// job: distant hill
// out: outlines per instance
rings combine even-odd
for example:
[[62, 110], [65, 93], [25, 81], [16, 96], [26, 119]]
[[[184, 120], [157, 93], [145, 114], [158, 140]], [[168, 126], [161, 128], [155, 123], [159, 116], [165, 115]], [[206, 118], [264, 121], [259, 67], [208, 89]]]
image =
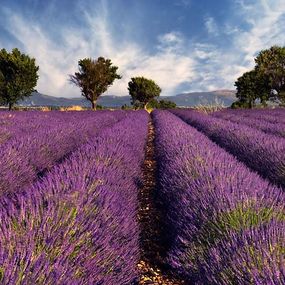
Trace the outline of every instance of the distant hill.
[[186, 107], [200, 105], [200, 104], [205, 105], [218, 103], [222, 103], [226, 106], [230, 106], [236, 99], [235, 94], [237, 93], [233, 90], [215, 90], [217, 91], [205, 92], [198, 92], [184, 93], [169, 97], [165, 97], [165, 99], [171, 100], [177, 104], [177, 106], [182, 106]]
[[[198, 92], [184, 93], [173, 96], [161, 96], [160, 99], [164, 99], [173, 101], [179, 106], [189, 107], [190, 106], [195, 106], [201, 104], [214, 104], [217, 102], [222, 103], [227, 107], [235, 101], [235, 91], [231, 90], [216, 90], [218, 91], [206, 92]], [[90, 103], [82, 97], [80, 98], [69, 98], [57, 97], [46, 95], [40, 93], [34, 92], [33, 95], [18, 103], [23, 106], [70, 106], [77, 105], [86, 107], [90, 106]], [[107, 107], [120, 107], [125, 104], [130, 105], [130, 96], [123, 96], [105, 95], [101, 95], [98, 100], [98, 104]]]
[[[72, 106], [76, 105], [86, 107], [90, 107], [90, 102], [83, 98], [84, 97], [76, 98], [72, 98], [56, 97], [35, 92], [29, 97], [25, 98], [25, 100], [19, 102], [19, 105], [24, 106], [64, 106], [62, 107]], [[120, 96], [106, 95], [102, 95], [104, 96], [100, 96], [97, 103], [100, 105], [107, 107], [120, 107], [125, 104], [130, 104], [130, 96]]]

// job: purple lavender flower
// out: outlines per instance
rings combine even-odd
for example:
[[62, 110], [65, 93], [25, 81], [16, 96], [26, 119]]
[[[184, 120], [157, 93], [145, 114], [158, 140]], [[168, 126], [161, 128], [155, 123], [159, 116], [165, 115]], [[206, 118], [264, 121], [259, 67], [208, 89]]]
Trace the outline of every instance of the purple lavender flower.
[[138, 192], [136, 180], [141, 179], [141, 166], [144, 156], [144, 148], [146, 142], [148, 115], [145, 111], [140, 112], [127, 112], [125, 118], [116, 123], [112, 127], [103, 129], [99, 135], [90, 136], [87, 143], [78, 148], [66, 160], [52, 168], [41, 180], [37, 181], [34, 185], [16, 193], [12, 198], [3, 196], [0, 200], [1, 205], [0, 216], [1, 221], [0, 238], [0, 276], [1, 284], [111, 284], [131, 284], [137, 278], [138, 274], [136, 266], [139, 258], [139, 227], [137, 222]]
[[249, 167], [259, 173], [263, 177], [278, 185], [285, 187], [285, 139], [274, 135], [267, 134], [262, 131], [237, 123], [227, 121], [217, 118], [192, 110], [175, 110], [172, 112], [188, 123], [204, 133], [212, 140], [229, 152], [235, 156]]
[[[211, 263], [208, 259], [210, 250], [230, 237], [235, 233], [242, 233], [276, 221], [282, 222], [285, 218], [285, 211], [284, 207], [285, 197], [283, 190], [270, 184], [231, 155], [210, 140], [204, 135], [167, 111], [154, 111], [153, 116], [156, 129], [156, 151], [158, 167], [159, 190], [157, 194], [157, 203], [165, 217], [163, 227], [164, 241], [166, 245], [165, 260], [174, 272], [178, 272], [185, 278], [196, 284], [208, 284], [205, 275], [206, 264], [211, 268]], [[218, 277], [214, 277], [209, 284], [222, 284]], [[271, 235], [265, 236], [270, 243]], [[281, 270], [279, 264], [273, 264], [277, 267]], [[242, 279], [246, 285], [246, 279]]]

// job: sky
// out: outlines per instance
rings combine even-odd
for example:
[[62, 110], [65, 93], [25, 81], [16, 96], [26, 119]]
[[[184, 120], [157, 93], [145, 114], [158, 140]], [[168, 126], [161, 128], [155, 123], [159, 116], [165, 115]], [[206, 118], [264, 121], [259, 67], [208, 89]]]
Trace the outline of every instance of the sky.
[[221, 89], [235, 89], [234, 83], [237, 78], [254, 67], [254, 57], [262, 50], [269, 48], [273, 45], [285, 46], [285, 0], [280, 0], [43, 0], [0, 0], [0, 47], [9, 50], [16, 47], [35, 59], [40, 68], [37, 90], [44, 94], [61, 97], [80, 97], [80, 89], [69, 82], [69, 76], [78, 70], [78, 61], [86, 57], [96, 59], [101, 56], [111, 59], [113, 64], [119, 67], [118, 72], [123, 78], [115, 81], [105, 94], [122, 96], [128, 94], [127, 87], [131, 77], [142, 76], [152, 79], [163, 89], [161, 95], [167, 96], [196, 91], [209, 91]]

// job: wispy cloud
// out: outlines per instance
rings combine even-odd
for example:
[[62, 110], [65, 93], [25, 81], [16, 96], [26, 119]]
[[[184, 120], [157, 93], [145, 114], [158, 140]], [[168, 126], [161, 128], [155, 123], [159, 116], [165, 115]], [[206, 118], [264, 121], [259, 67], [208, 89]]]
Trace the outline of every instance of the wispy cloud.
[[235, 45], [239, 47], [241, 51], [245, 54], [245, 58], [248, 62], [252, 61], [257, 52], [263, 49], [268, 48], [274, 44], [283, 45], [285, 44], [285, 40], [282, 36], [284, 32], [285, 16], [285, 2], [282, 0], [264, 0], [258, 1], [254, 4], [248, 5], [246, 6], [243, 1], [240, 0], [239, 3], [241, 8], [243, 8], [241, 12], [243, 16], [251, 26], [249, 30], [240, 34], [239, 36], [235, 38]]
[[217, 36], [219, 35], [219, 29], [217, 24], [214, 18], [212, 17], [207, 16], [205, 19], [205, 26], [207, 31], [210, 35]]
[[110, 88], [110, 93], [120, 90], [126, 94], [126, 86], [131, 77], [144, 75], [143, 76], [154, 79], [161, 87], [164, 95], [173, 95], [180, 84], [190, 81], [195, 78], [194, 67], [195, 62], [189, 55], [185, 54], [184, 38], [178, 33], [172, 32], [159, 36], [155, 54], [150, 54], [133, 44], [129, 46], [127, 44], [121, 51], [115, 52], [113, 54], [114, 63], [116, 63], [122, 67], [123, 79], [119, 81]]
[[77, 68], [77, 63], [80, 58], [104, 56], [112, 59], [112, 62], [119, 67], [119, 73], [122, 74], [123, 78], [114, 82], [114, 85], [108, 90], [107, 94], [127, 95], [127, 84], [131, 77], [136, 76], [144, 76], [149, 77], [156, 81], [162, 88], [164, 95], [168, 95], [173, 94], [178, 86], [184, 82], [190, 80], [193, 76], [193, 59], [185, 55], [180, 52], [183, 46], [183, 38], [181, 34], [174, 32], [167, 33], [159, 36], [156, 45], [156, 52], [152, 54], [142, 49], [137, 43], [133, 42], [129, 39], [122, 39], [117, 43], [108, 25], [108, 10], [104, 0], [101, 4], [100, 14], [94, 15], [93, 11], [84, 10], [85, 28], [81, 28], [75, 27], [63, 28], [61, 38], [56, 42], [36, 23], [32, 22], [16, 14], [9, 10], [6, 11], [10, 33], [18, 39], [22, 44], [26, 52], [35, 57], [40, 68], [40, 78], [38, 84], [38, 90], [45, 93], [58, 96], [79, 96], [79, 89], [69, 83], [68, 78], [68, 74], [74, 73]]
[[[219, 27], [212, 18], [207, 18], [205, 23], [209, 32], [216, 36], [219, 34], [220, 37], [230, 37], [231, 44], [226, 47], [219, 45], [219, 43], [213, 44], [203, 43], [205, 44], [196, 44], [195, 51], [195, 55], [202, 60], [204, 64], [200, 64], [198, 68], [201, 73], [201, 83], [206, 87], [205, 89], [233, 88], [233, 84], [237, 78], [247, 71], [253, 68], [255, 64], [254, 59], [258, 52], [273, 45], [285, 46], [285, 38], [282, 37], [285, 23], [285, 2], [282, 0], [265, 0], [252, 2], [249, 4], [242, 0], [238, 0], [236, 10], [240, 21], [244, 21], [250, 26], [246, 30], [239, 27], [237, 22], [232, 22], [229, 20]], [[199, 83], [197, 82], [193, 85], [199, 88]]]
[[[44, 24], [32, 18], [26, 17], [19, 12], [3, 7], [1, 15], [6, 28], [23, 51], [35, 57], [40, 68], [40, 77], [37, 89], [42, 92], [50, 95], [72, 97], [81, 95], [79, 89], [68, 82], [68, 74], [73, 74], [77, 69], [78, 60], [85, 57], [96, 58], [100, 56], [111, 58], [113, 63], [119, 67], [119, 72], [123, 78], [114, 82], [113, 86], [108, 90], [108, 94], [124, 95], [128, 93], [127, 84], [131, 77], [138, 76], [145, 76], [153, 79], [161, 86], [163, 95], [172, 95], [178, 92], [210, 90], [222, 88], [234, 88], [234, 82], [241, 74], [254, 66], [254, 56], [262, 49], [268, 48], [274, 44], [285, 45], [283, 34], [283, 29], [285, 22], [285, 0], [267, 0], [246, 2], [241, 0], [235, 1], [235, 20], [232, 20], [232, 15], [222, 21], [216, 21], [214, 16], [201, 16], [209, 37], [204, 38], [186, 37], [182, 31], [174, 28], [157, 34], [153, 41], [153, 46], [149, 48], [132, 37], [133, 33], [126, 32], [118, 35], [117, 23], [112, 22], [113, 15], [107, 0], [97, 1], [97, 6], [77, 6], [73, 17], [80, 20], [80, 25], [62, 23], [59, 29], [55, 31], [55, 27], [47, 25], [49, 21], [48, 15]], [[177, 1], [176, 4], [191, 5], [192, 1]], [[0, 44], [10, 48], [11, 44], [4, 43], [1, 37]], [[223, 44], [224, 39], [228, 39], [228, 45]], [[56, 8], [53, 3], [50, 13]], [[243, 27], [240, 23], [246, 23]]]
[[192, 0], [177, 0], [173, 3], [175, 3], [175, 5], [180, 6], [187, 7], [187, 8], [191, 6], [192, 2]]
[[182, 51], [184, 51], [184, 49], [186, 42], [182, 34], [178, 32], [170, 32], [159, 36], [158, 39], [159, 44], [158, 45], [158, 49], [163, 52], [174, 52], [178, 53]]

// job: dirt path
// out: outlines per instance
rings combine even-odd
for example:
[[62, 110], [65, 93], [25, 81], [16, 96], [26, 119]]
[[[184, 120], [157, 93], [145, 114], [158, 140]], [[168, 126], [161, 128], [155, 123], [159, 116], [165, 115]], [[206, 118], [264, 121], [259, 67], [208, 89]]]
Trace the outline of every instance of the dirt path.
[[161, 266], [162, 262], [161, 261], [160, 252], [162, 251], [159, 240], [161, 228], [160, 224], [161, 216], [157, 209], [156, 209], [153, 196], [156, 189], [156, 181], [155, 177], [156, 169], [156, 162], [154, 159], [154, 127], [151, 121], [148, 124], [148, 138], [145, 161], [144, 162], [143, 186], [140, 190], [139, 198], [140, 202], [140, 207], [138, 215], [141, 227], [141, 259], [138, 265], [140, 273], [140, 279], [139, 284], [155, 284], [174, 285], [186, 284], [185, 282], [177, 280], [170, 276]]

